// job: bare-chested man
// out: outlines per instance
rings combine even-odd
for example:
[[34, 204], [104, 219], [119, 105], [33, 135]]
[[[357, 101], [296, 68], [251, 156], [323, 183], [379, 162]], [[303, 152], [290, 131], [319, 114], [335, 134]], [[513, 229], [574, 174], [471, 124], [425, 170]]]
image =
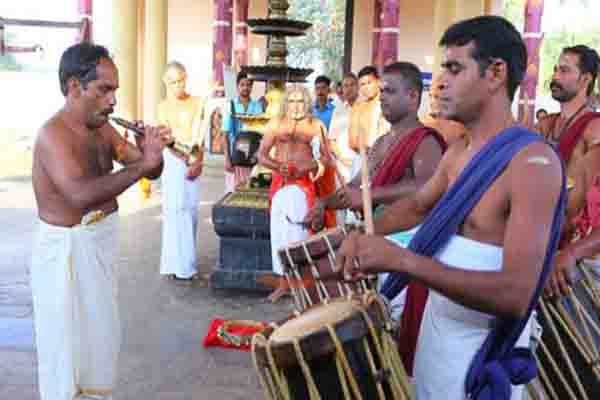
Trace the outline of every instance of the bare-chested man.
[[424, 125], [436, 130], [443, 136], [449, 146], [451, 146], [456, 140], [463, 140], [467, 138], [465, 127], [461, 123], [444, 118], [441, 117], [438, 103], [439, 97], [439, 86], [434, 78], [429, 92], [430, 98], [430, 108], [429, 115], [424, 118], [423, 121]]
[[595, 258], [600, 252], [600, 241], [597, 233], [592, 234], [600, 225], [598, 211], [594, 210], [598, 187], [597, 181], [599, 172], [598, 155], [600, 151], [600, 115], [591, 108], [590, 99], [600, 66], [600, 58], [595, 50], [583, 45], [564, 48], [555, 68], [550, 86], [553, 98], [559, 102], [561, 107], [560, 113], [548, 115], [539, 122], [538, 128], [542, 134], [559, 148], [560, 154], [567, 166], [568, 177], [572, 187], [569, 193], [568, 206], [568, 217], [563, 230], [563, 244], [555, 260], [555, 267], [546, 289], [549, 294], [566, 294], [568, 285], [571, 281], [571, 272], [578, 260]]
[[197, 160], [190, 165], [178, 153], [171, 149], [165, 149], [164, 154], [165, 165], [162, 181], [162, 240], [160, 273], [173, 280], [190, 281], [197, 278], [197, 257], [196, 238], [198, 218], [198, 207], [200, 199], [200, 183], [198, 178], [202, 172], [204, 148], [204, 135], [206, 131], [208, 120], [205, 115], [206, 99], [189, 94], [186, 89], [187, 77], [186, 69], [181, 63], [174, 61], [167, 65], [163, 79], [167, 92], [167, 98], [159, 104], [158, 113], [160, 123], [170, 128], [177, 141], [192, 148], [196, 146], [199, 148]]
[[[381, 110], [386, 120], [391, 126], [391, 130], [375, 141], [368, 154], [368, 165], [373, 183], [371, 195], [374, 205], [389, 204], [407, 194], [412, 193], [430, 179], [440, 160], [445, 146], [443, 139], [437, 132], [426, 129], [416, 116], [420, 105], [423, 86], [420, 71], [414, 64], [402, 62], [387, 65], [383, 72], [381, 88]], [[332, 195], [320, 200], [305, 218], [305, 222], [313, 226], [323, 226], [324, 209], [347, 209], [360, 210], [362, 206], [361, 190], [361, 176], [357, 175], [349, 184]]]
[[359, 99], [353, 104], [350, 116], [350, 124], [348, 132], [349, 148], [359, 154], [359, 138], [363, 137], [367, 138], [366, 142], [368, 147], [372, 146], [375, 141], [389, 130], [389, 125], [385, 120], [381, 111], [380, 98], [380, 83], [379, 74], [376, 67], [372, 66], [366, 66], [360, 70], [358, 75], [359, 83]]
[[558, 147], [560, 154], [567, 166], [567, 175], [575, 185], [569, 196], [568, 213], [571, 218], [583, 207], [585, 192], [578, 189], [576, 180], [581, 173], [578, 163], [589, 150], [600, 143], [600, 113], [595, 113], [590, 106], [589, 97], [592, 93], [600, 65], [600, 58], [595, 50], [583, 45], [564, 48], [555, 69], [550, 86], [552, 97], [560, 103], [561, 109], [560, 113], [550, 114], [539, 122], [537, 128], [549, 141]]
[[[376, 236], [352, 234], [343, 244], [337, 258], [339, 267], [347, 277], [355, 278], [366, 272], [391, 272], [392, 276], [383, 285], [382, 291], [388, 298], [400, 289], [407, 278], [417, 280], [430, 288], [417, 346], [415, 366], [416, 400], [443, 399], [479, 398], [481, 390], [511, 393], [510, 380], [518, 379], [514, 374], [517, 369], [509, 369], [518, 353], [512, 353], [513, 346], [528, 344], [527, 319], [548, 270], [558, 238], [564, 193], [561, 164], [554, 150], [533, 133], [516, 126], [510, 107], [515, 92], [525, 73], [527, 54], [521, 35], [507, 20], [496, 16], [483, 16], [459, 22], [446, 31], [439, 44], [445, 47], [439, 84], [441, 116], [464, 123], [470, 138], [468, 144], [460, 141], [448, 149], [433, 176], [416, 194], [400, 200], [387, 208], [375, 222]], [[382, 236], [421, 224], [408, 249], [397, 246]], [[512, 399], [521, 399], [515, 389]]]
[[[64, 107], [43, 124], [36, 141], [33, 158], [33, 184], [39, 215], [39, 229], [33, 252], [31, 275], [35, 321], [40, 395], [42, 400], [68, 400], [88, 396], [104, 399], [111, 398], [117, 375], [117, 359], [120, 342], [120, 329], [116, 297], [117, 277], [115, 269], [118, 240], [117, 196], [143, 177], [157, 178], [162, 170], [162, 151], [166, 142], [171, 140], [169, 131], [162, 128], [145, 127], [145, 138], [139, 141], [140, 149], [128, 143], [107, 121], [115, 105], [115, 93], [119, 86], [118, 72], [106, 48], [83, 42], [68, 48], [61, 57], [59, 73], [61, 90], [66, 99]], [[113, 160], [119, 160], [125, 167], [113, 173]]]
[[[270, 234], [274, 274], [280, 276], [278, 288], [271, 294], [270, 299], [275, 302], [287, 291], [283, 272], [277, 251], [291, 243], [307, 239], [310, 233], [302, 220], [310, 208], [314, 206], [317, 196], [315, 181], [323, 171], [328, 160], [324, 151], [324, 126], [320, 120], [310, 115], [312, 101], [306, 88], [295, 85], [288, 89], [284, 106], [285, 115], [269, 122], [258, 152], [258, 159], [260, 164], [272, 170], [273, 176], [271, 185]], [[272, 148], [275, 152], [274, 157], [270, 156]]]

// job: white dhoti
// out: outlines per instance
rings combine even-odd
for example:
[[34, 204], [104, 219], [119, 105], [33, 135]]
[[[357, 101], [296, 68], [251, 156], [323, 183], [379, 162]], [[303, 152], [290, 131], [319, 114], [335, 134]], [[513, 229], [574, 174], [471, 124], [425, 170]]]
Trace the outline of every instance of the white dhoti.
[[71, 228], [54, 226], [40, 221], [38, 232], [34, 246], [31, 270], [31, 281], [38, 362], [39, 387], [41, 400], [65, 400], [82, 399], [90, 396], [99, 399], [110, 399], [116, 380], [118, 355], [121, 339], [117, 300], [117, 276], [115, 268], [118, 245], [118, 216], [114, 213], [99, 222], [88, 225], [79, 225]]
[[[417, 400], [462, 400], [466, 398], [465, 389], [465, 378], [472, 360], [490, 332], [494, 316], [467, 308], [430, 289], [421, 325], [416, 354], [414, 371]], [[438, 253], [435, 258], [450, 268], [468, 268], [475, 271], [496, 271], [502, 268], [502, 248], [486, 244], [455, 235]], [[529, 347], [530, 323], [528, 323], [517, 342], [517, 347]], [[517, 386], [512, 389], [512, 399], [522, 399], [522, 386]]]
[[164, 170], [162, 176], [162, 242], [160, 274], [173, 274], [180, 278], [189, 278], [197, 273], [196, 236], [198, 217], [198, 205], [200, 198], [200, 191], [199, 178], [192, 180], [186, 179], [187, 167], [184, 161], [175, 156], [170, 150], [164, 150]]
[[282, 276], [284, 272], [278, 255], [278, 251], [293, 242], [305, 240], [309, 237], [309, 232], [301, 225], [290, 223], [288, 219], [294, 222], [302, 221], [308, 211], [307, 194], [297, 185], [290, 184], [285, 186], [277, 191], [273, 197], [271, 204], [270, 217], [270, 237], [272, 253], [272, 261], [274, 274]]

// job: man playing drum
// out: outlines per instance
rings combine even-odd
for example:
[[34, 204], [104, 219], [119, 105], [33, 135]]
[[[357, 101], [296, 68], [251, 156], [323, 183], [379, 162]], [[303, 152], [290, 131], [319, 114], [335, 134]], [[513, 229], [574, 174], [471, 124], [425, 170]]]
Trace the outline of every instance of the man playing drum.
[[[374, 205], [389, 204], [406, 194], [412, 193], [430, 179], [441, 158], [445, 145], [443, 138], [436, 131], [425, 128], [418, 119], [417, 113], [420, 103], [423, 86], [420, 70], [414, 64], [403, 62], [396, 62], [385, 67], [382, 79], [381, 100], [381, 110], [386, 120], [391, 126], [391, 130], [377, 139], [368, 154], [368, 165], [373, 182], [371, 195]], [[332, 195], [318, 201], [305, 218], [305, 222], [322, 227], [325, 209], [348, 209], [361, 210], [360, 174], [347, 185]]]
[[600, 187], [598, 173], [600, 169], [599, 161], [600, 143], [600, 114], [592, 111], [589, 99], [595, 84], [600, 63], [600, 59], [596, 51], [582, 44], [563, 49], [550, 84], [553, 98], [561, 103], [561, 113], [552, 114], [540, 121], [538, 128], [543, 135], [558, 146], [560, 154], [567, 166], [567, 174], [574, 188], [569, 192], [568, 207], [568, 220], [564, 230], [561, 249], [555, 260], [555, 266], [547, 287], [548, 293], [555, 294], [566, 294], [568, 285], [571, 281], [571, 273], [577, 261], [586, 258], [592, 258], [600, 252], [599, 234], [593, 230], [600, 226], [600, 210], [596, 205], [599, 200]]
[[[328, 163], [324, 151], [324, 126], [320, 120], [310, 115], [312, 102], [307, 89], [296, 84], [287, 90], [284, 106], [284, 116], [271, 120], [267, 126], [258, 153], [258, 159], [260, 164], [272, 170], [273, 175], [271, 184], [270, 207], [270, 235], [272, 251], [273, 272], [280, 277], [278, 287], [268, 298], [275, 303], [288, 290], [277, 251], [290, 243], [307, 239], [310, 233], [302, 219], [316, 202], [317, 192], [315, 182], [324, 171], [324, 163]], [[274, 157], [270, 156], [274, 148]]]
[[[520, 398], [520, 391], [510, 386], [528, 382], [535, 374], [535, 362], [527, 349], [515, 350], [515, 345], [528, 345], [528, 319], [550, 268], [559, 237], [565, 197], [564, 178], [558, 155], [540, 136], [517, 126], [510, 108], [514, 94], [525, 73], [527, 54], [521, 35], [507, 20], [496, 16], [482, 16], [457, 23], [447, 30], [440, 41], [444, 51], [439, 87], [439, 105], [441, 116], [465, 124], [470, 141], [458, 141], [446, 152], [433, 176], [419, 191], [390, 205], [375, 222], [375, 235], [352, 234], [344, 241], [338, 254], [338, 267], [348, 279], [355, 279], [366, 273], [391, 272], [382, 289], [382, 294], [392, 299], [412, 278], [430, 288], [417, 345], [415, 367], [416, 399], [421, 400], [442, 398], [451, 400], [468, 398]], [[406, 250], [382, 236], [420, 225]]]
[[[121, 335], [118, 315], [116, 270], [118, 242], [117, 196], [143, 177], [156, 178], [162, 172], [163, 160], [162, 152], [166, 141], [172, 141], [169, 129], [147, 127], [139, 149], [126, 141], [107, 122], [116, 102], [115, 93], [119, 85], [118, 72], [106, 48], [83, 42], [68, 48], [61, 57], [59, 72], [61, 90], [66, 99], [64, 107], [43, 124], [36, 139], [33, 158], [33, 186], [39, 213], [38, 234], [34, 245], [31, 272], [31, 282], [35, 321], [40, 396], [42, 400], [68, 400], [76, 398], [110, 399], [117, 376], [117, 362]], [[113, 173], [113, 160], [119, 160], [125, 167]]]

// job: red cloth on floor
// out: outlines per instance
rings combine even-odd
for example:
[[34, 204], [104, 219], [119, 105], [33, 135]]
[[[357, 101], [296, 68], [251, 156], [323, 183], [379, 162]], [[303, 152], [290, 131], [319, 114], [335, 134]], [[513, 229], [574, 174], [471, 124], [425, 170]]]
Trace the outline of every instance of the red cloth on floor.
[[[218, 329], [226, 320], [216, 318], [211, 323], [208, 330], [208, 333], [203, 341], [203, 345], [205, 348], [215, 346], [240, 350], [249, 350], [251, 346], [247, 345], [236, 346], [236, 345], [223, 341], [217, 334]], [[236, 335], [252, 335], [262, 330], [267, 326], [263, 323], [263, 327], [247, 326], [242, 324], [238, 325], [235, 324], [228, 327], [227, 332]]]
[[563, 136], [558, 146], [559, 153], [564, 162], [568, 162], [575, 147], [588, 124], [588, 123], [597, 118], [600, 118], [600, 113], [592, 112], [588, 112], [579, 117], [575, 121], [562, 136]]

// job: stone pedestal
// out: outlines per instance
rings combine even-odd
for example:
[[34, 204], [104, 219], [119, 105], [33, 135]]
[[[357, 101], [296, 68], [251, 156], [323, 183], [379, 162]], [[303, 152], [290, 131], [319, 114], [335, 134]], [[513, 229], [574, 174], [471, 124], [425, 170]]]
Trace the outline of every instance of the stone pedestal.
[[221, 289], [243, 289], [261, 291], [268, 291], [273, 289], [263, 283], [272, 275], [272, 266], [270, 236], [270, 222], [268, 208], [268, 190], [253, 190], [251, 191], [238, 191], [226, 195], [214, 205], [212, 212], [212, 219], [215, 232], [219, 238], [219, 258], [210, 279], [211, 287]]

